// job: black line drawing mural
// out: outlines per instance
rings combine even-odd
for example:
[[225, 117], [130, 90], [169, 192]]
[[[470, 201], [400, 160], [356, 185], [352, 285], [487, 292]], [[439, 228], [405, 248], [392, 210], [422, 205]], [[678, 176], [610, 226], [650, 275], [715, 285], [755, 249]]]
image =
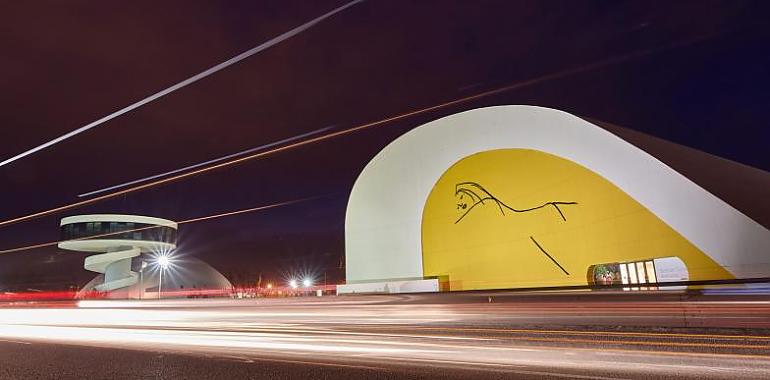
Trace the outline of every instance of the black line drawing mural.
[[[484, 205], [486, 201], [494, 202], [498, 207], [503, 216], [505, 213], [504, 209], [517, 213], [527, 212], [537, 210], [552, 205], [559, 214], [563, 221], [567, 220], [560, 207], [566, 205], [576, 205], [578, 202], [573, 202], [551, 201], [535, 207], [524, 209], [516, 209], [507, 205], [494, 196], [482, 186], [474, 182], [463, 182], [456, 185], [455, 195], [459, 197], [460, 203], [457, 204], [457, 210], [464, 210], [463, 214], [455, 221], [455, 225], [459, 222], [479, 204]], [[473, 203], [468, 207], [469, 202], [464, 200], [465, 195], [469, 197]]]
[[[460, 216], [455, 222], [456, 224], [463, 220], [470, 212], [480, 205], [494, 204], [500, 211], [503, 216], [506, 216], [505, 209], [514, 213], [520, 213], [529, 212], [545, 208], [549, 206], [553, 207], [565, 223], [567, 221], [566, 217], [561, 208], [562, 207], [572, 205], [576, 205], [579, 203], [572, 201], [568, 202], [564, 201], [550, 201], [534, 207], [522, 209], [517, 209], [509, 206], [500, 200], [478, 183], [474, 182], [463, 182], [456, 184], [455, 195], [458, 199], [457, 210], [462, 212]], [[570, 273], [555, 259], [530, 235], [530, 238], [536, 247], [562, 271], [567, 275]]]
[[530, 238], [534, 244], [538, 247], [540, 251], [544, 254], [557, 266], [567, 275], [569, 275], [569, 272], [565, 269], [540, 245], [534, 238], [534, 237], [530, 236]]

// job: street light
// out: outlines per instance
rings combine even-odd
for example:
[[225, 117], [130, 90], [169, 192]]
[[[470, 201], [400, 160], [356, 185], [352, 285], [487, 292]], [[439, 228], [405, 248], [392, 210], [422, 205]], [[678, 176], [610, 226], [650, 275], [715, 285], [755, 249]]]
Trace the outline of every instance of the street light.
[[158, 257], [158, 264], [163, 270], [167, 269], [170, 264], [170, 258], [166, 255], [162, 255]]
[[142, 260], [139, 274], [140, 273], [140, 281], [139, 297], [140, 299], [144, 299], [145, 291], [146, 289], [144, 285], [144, 274], [143, 276], [144, 271], [148, 264], [146, 261]]
[[289, 284], [292, 289], [297, 289], [298, 287], [297, 281], [293, 279], [291, 280], [290, 280]]
[[311, 287], [312, 283], [311, 279], [307, 278], [303, 280], [303, 284], [305, 288]]
[[156, 263], [159, 268], [160, 268], [159, 277], [158, 295], [158, 299], [161, 299], [162, 289], [162, 284], [163, 274], [166, 269], [170, 266], [171, 262], [170, 258], [167, 254], [162, 254], [157, 256]]

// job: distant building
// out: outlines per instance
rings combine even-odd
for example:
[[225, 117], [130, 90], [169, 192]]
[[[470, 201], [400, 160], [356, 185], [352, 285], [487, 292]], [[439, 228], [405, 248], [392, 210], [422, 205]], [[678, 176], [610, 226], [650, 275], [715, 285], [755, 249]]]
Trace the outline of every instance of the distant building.
[[[80, 290], [79, 296], [83, 296], [91, 292], [103, 293], [110, 298], [145, 298], [149, 296], [158, 297], [160, 267], [154, 265], [157, 257], [170, 255], [176, 247], [178, 224], [169, 220], [151, 217], [134, 215], [98, 214], [65, 217], [61, 221], [61, 240], [58, 246], [63, 249], [98, 253], [85, 258], [84, 268], [100, 274]], [[208, 264], [194, 258], [177, 258], [163, 276], [162, 288], [163, 294], [172, 296], [181, 292], [200, 290], [230, 289], [231, 285], [228, 280]]]

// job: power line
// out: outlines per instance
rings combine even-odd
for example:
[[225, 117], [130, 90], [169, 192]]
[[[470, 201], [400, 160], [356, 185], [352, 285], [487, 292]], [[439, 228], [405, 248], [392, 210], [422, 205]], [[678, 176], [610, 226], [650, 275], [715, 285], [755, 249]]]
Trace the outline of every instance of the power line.
[[[183, 220], [175, 223], [178, 225], [193, 223], [253, 212], [266, 210], [279, 207], [303, 202], [323, 197], [320, 196], [302, 198], [260, 206], [231, 211]], [[34, 249], [48, 247], [57, 245], [61, 242], [68, 241], [76, 241], [93, 239], [152, 229], [164, 227], [163, 225], [152, 225], [138, 228], [100, 234], [80, 238], [61, 241], [55, 241], [24, 246], [2, 250], [0, 250], [0, 254], [4, 254], [24, 251]]]
[[195, 75], [121, 109], [90, 123], [12, 157], [0, 162], [0, 167], [4, 166], [32, 154], [94, 128], [104, 123], [178, 90], [209, 76], [230, 66], [286, 40], [310, 28], [324, 20], [346, 9], [363, 1], [364, 0], [355, 0], [314, 19], [240, 54]]
[[298, 140], [330, 130], [333, 127], [326, 127], [321, 129], [298, 135], [249, 149], [202, 162], [180, 168], [162, 173], [123, 183], [116, 185], [80, 194], [77, 196], [82, 198], [129, 186], [178, 173], [223, 161], [229, 159], [269, 148]]
[[501, 87], [428, 107], [411, 111], [351, 128], [330, 133], [297, 142], [213, 165], [170, 177], [165, 178], [82, 201], [10, 219], [0, 222], [0, 228], [33, 219], [79, 207], [133, 192], [172, 182], [181, 179], [237, 164], [254, 159], [261, 158], [274, 154], [356, 132], [395, 121], [457, 105], [508, 91], [527, 87], [549, 81], [621, 63], [673, 48], [692, 44], [713, 36], [708, 35], [658, 47], [648, 49], [613, 57], [603, 60]]

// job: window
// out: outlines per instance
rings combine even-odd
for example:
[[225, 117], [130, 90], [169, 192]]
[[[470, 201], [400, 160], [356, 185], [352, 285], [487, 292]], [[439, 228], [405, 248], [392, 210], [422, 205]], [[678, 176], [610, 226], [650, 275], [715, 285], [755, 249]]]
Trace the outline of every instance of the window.
[[[589, 269], [589, 278], [593, 280], [593, 285], [613, 285], [617, 284], [630, 285], [641, 285], [638, 287], [623, 287], [623, 290], [657, 290], [658, 277], [656, 273], [656, 269], [654, 260], [639, 261], [623, 263], [612, 263], [592, 265]], [[654, 286], [647, 286], [648, 284]]]
[[100, 239], [117, 239], [155, 241], [172, 243], [176, 243], [176, 230], [170, 227], [139, 223], [99, 222], [88, 222], [84, 223], [75, 223], [62, 226], [60, 230], [61, 240], [67, 240], [87, 238]]

